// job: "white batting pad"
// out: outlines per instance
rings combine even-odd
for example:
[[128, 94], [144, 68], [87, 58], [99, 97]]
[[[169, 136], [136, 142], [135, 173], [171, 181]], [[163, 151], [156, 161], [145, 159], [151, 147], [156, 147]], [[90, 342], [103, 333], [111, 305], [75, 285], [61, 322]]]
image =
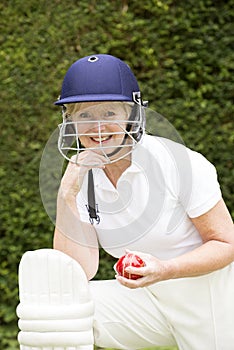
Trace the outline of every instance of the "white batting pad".
[[24, 254], [19, 265], [19, 291], [20, 303], [17, 308], [17, 314], [19, 318], [19, 325], [20, 331], [18, 335], [18, 340], [20, 344], [20, 350], [89, 350], [93, 349], [93, 329], [92, 331], [93, 320], [94, 304], [90, 297], [87, 278], [82, 268], [76, 261], [65, 254], [59, 251], [51, 249], [40, 249], [42, 250], [29, 251]]

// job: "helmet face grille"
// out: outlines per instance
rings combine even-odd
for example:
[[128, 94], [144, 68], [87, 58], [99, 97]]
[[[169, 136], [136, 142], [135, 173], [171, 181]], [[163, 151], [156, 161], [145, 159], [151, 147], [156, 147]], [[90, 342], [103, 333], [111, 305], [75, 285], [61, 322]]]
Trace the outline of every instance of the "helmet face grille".
[[[87, 166], [95, 166], [95, 164], [84, 164], [79, 162], [79, 153], [88, 150], [104, 156], [104, 164], [112, 163], [124, 158], [131, 153], [144, 132], [144, 111], [142, 106], [133, 107], [128, 105], [128, 113], [126, 113], [126, 103], [120, 102], [105, 102], [86, 108], [80, 109], [71, 115], [64, 111], [63, 123], [59, 125], [59, 129], [58, 148], [63, 157], [80, 165]], [[125, 114], [117, 114], [120, 110], [125, 111]], [[99, 115], [100, 110], [101, 114]]]
[[[66, 159], [76, 163], [77, 164], [85, 166], [95, 166], [95, 164], [89, 164], [79, 163], [79, 159], [78, 156], [80, 152], [87, 150], [95, 152], [104, 156], [105, 158], [104, 164], [112, 163], [124, 158], [132, 152], [137, 142], [138, 134], [142, 134], [141, 127], [137, 121], [132, 121], [127, 124], [132, 129], [128, 131], [121, 125], [122, 121], [115, 121], [114, 124], [121, 130], [117, 132], [101, 132], [102, 126], [106, 121], [93, 122], [98, 129], [98, 132], [87, 133], [83, 134], [80, 130], [84, 123], [80, 122], [67, 121], [59, 125], [59, 131], [58, 148], [60, 152]], [[84, 147], [80, 140], [83, 136], [90, 137], [95, 141], [96, 145], [89, 147]], [[109, 145], [104, 142], [113, 137], [120, 140], [119, 145]]]

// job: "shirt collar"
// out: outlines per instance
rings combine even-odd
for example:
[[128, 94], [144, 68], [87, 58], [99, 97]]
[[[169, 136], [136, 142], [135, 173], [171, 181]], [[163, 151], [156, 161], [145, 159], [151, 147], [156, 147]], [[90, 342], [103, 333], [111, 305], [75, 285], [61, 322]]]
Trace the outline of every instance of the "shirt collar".
[[[119, 182], [123, 180], [124, 178], [134, 176], [134, 174], [140, 173], [144, 170], [143, 169], [137, 160], [137, 156], [140, 150], [141, 145], [137, 144], [132, 153], [132, 160], [131, 164], [122, 174], [118, 181]], [[95, 187], [110, 191], [115, 191], [116, 189], [107, 177], [105, 173], [102, 169], [94, 168], [93, 170]]]

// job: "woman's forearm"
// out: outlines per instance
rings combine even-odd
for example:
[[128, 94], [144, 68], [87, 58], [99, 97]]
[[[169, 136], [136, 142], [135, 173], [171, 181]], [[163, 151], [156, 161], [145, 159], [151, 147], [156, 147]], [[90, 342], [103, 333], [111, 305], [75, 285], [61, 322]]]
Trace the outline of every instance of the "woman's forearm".
[[209, 241], [194, 250], [169, 260], [160, 260], [153, 256], [152, 255], [140, 252], [131, 252], [140, 256], [145, 263], [145, 267], [134, 267], [130, 266], [124, 269], [125, 271], [131, 274], [138, 274], [144, 277], [135, 280], [127, 279], [117, 275], [116, 277], [119, 282], [127, 287], [132, 288], [146, 287], [158, 282], [166, 281], [165, 280], [200, 276], [220, 269], [226, 266], [232, 262], [234, 258], [234, 252], [233, 245], [226, 242], [214, 241]]
[[174, 259], [175, 266], [174, 267], [177, 271], [178, 277], [195, 276], [211, 272], [222, 268], [231, 263], [234, 259], [234, 227], [232, 219], [222, 198], [211, 210], [199, 217], [191, 219], [201, 236], [203, 241], [203, 245], [193, 251], [190, 252]]
[[213, 240], [205, 243], [201, 246], [199, 248], [168, 261], [168, 275], [172, 278], [192, 277], [201, 275], [209, 273], [222, 268], [226, 266], [231, 263], [234, 259], [234, 252], [233, 245], [229, 243], [217, 241]]
[[96, 232], [92, 225], [81, 221], [76, 206], [75, 196], [71, 196], [64, 198], [60, 190], [59, 192], [57, 202], [56, 226], [54, 236], [54, 248], [63, 252], [70, 256], [80, 263], [86, 273], [89, 280], [95, 275], [98, 268], [99, 252]]
[[198, 217], [191, 219], [201, 236], [203, 243], [201, 246], [193, 250], [182, 255], [166, 261], [157, 259], [157, 258], [151, 255], [141, 253], [137, 254], [145, 261], [146, 266], [137, 269], [132, 267], [125, 270], [133, 274], [138, 272], [144, 277], [135, 281], [126, 280], [119, 277], [118, 278], [121, 283], [131, 288], [143, 287], [160, 281], [179, 278], [200, 276], [220, 269], [234, 261], [234, 227], [232, 219], [227, 209], [223, 200], [220, 200], [210, 211]]

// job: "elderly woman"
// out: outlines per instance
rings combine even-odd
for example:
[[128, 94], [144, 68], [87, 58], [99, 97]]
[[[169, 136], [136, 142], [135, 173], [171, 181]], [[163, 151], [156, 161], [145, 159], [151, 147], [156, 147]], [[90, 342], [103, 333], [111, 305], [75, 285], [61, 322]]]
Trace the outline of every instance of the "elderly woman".
[[234, 341], [233, 325], [234, 321], [234, 273], [233, 269], [234, 249], [234, 234], [233, 223], [222, 197], [214, 166], [201, 155], [176, 142], [164, 137], [146, 135], [145, 128], [146, 103], [142, 101], [139, 86], [130, 68], [122, 61], [110, 55], [95, 55], [80, 59], [71, 66], [65, 76], [60, 99], [54, 104], [62, 106], [63, 122], [60, 126], [59, 150], [69, 161], [58, 191], [56, 224], [53, 247], [74, 259], [81, 270], [80, 281], [91, 280], [97, 272], [99, 260], [99, 244], [111, 255], [117, 258], [130, 251], [138, 255], [145, 262], [143, 267], [128, 267], [125, 271], [140, 277], [133, 280], [116, 274], [115, 280], [87, 282], [86, 294], [94, 303], [94, 311], [89, 329], [95, 335], [89, 343], [82, 343], [77, 336], [77, 342], [67, 340], [67, 344], [58, 340], [45, 342], [42, 346], [65, 346], [61, 349], [82, 349], [85, 345], [90, 348], [95, 344], [101, 347], [132, 349], [157, 346], [176, 346], [182, 350], [230, 350]]

